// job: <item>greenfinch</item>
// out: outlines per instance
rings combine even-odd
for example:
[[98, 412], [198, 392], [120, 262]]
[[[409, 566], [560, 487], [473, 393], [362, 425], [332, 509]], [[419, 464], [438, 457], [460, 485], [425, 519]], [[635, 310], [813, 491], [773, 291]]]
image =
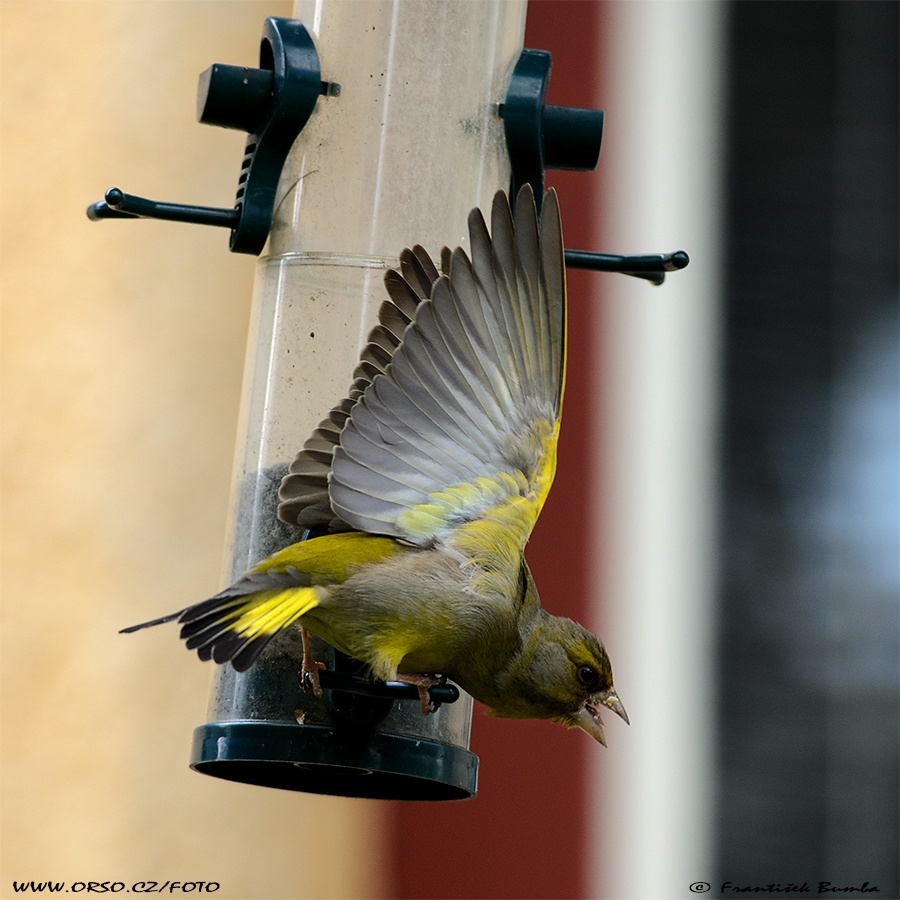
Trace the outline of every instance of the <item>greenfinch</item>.
[[477, 208], [469, 216], [470, 253], [444, 250], [441, 274], [421, 246], [403, 252], [400, 271], [389, 271], [385, 279], [388, 295], [361, 359], [349, 397], [333, 409], [298, 453], [280, 487], [278, 518], [320, 534], [275, 552], [213, 598], [126, 632], [178, 618], [183, 640], [202, 657], [246, 671], [277, 632], [298, 625], [304, 640], [303, 680], [318, 693], [318, 663], [310, 658], [307, 630], [368, 667], [375, 678], [416, 683], [427, 712], [427, 687], [447, 677], [501, 717], [547, 719], [581, 729], [605, 745], [601, 706], [629, 721], [614, 688], [611, 664], [602, 643], [582, 625], [544, 611], [523, 551], [553, 482], [565, 375], [566, 297], [564, 253], [557, 197], [552, 189], [544, 197], [540, 218], [529, 185], [519, 191], [514, 214], [503, 191], [494, 196], [490, 231]]

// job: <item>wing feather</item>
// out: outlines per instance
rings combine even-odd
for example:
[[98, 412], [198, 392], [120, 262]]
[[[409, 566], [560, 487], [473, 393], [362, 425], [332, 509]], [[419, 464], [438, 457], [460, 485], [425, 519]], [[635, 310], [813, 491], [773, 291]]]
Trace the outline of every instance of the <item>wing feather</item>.
[[[454, 402], [454, 415], [461, 415], [460, 427], [465, 429], [483, 452], [489, 452], [492, 442], [489, 435], [503, 420], [498, 406], [488, 406], [489, 395], [481, 389], [481, 383], [471, 374], [476, 358], [470, 344], [464, 348], [450, 342], [446, 333], [435, 320], [432, 304], [425, 304], [419, 314], [418, 320], [427, 338], [423, 346], [428, 358], [428, 366], [443, 383], [442, 392]], [[474, 397], [476, 403], [466, 404], [460, 399], [467, 396]]]
[[[509, 213], [508, 204], [502, 203], [493, 215], [492, 227], [496, 238], [493, 246], [483, 217], [480, 212], [470, 215], [469, 225], [471, 233], [472, 272], [477, 281], [478, 288], [486, 298], [490, 306], [502, 319], [504, 350], [509, 353], [516, 363], [513, 370], [520, 375], [529, 372], [528, 348], [518, 339], [520, 330], [517, 326], [517, 308], [503, 264], [504, 259], [515, 269], [515, 248], [509, 244], [513, 233], [512, 221], [501, 220], [503, 210]], [[525, 390], [530, 386], [522, 385]]]
[[484, 385], [491, 380], [485, 367], [484, 354], [478, 351], [472, 342], [471, 335], [466, 329], [457, 306], [457, 298], [450, 292], [449, 281], [443, 280], [436, 284], [435, 289], [436, 296], [446, 291], [449, 295], [448, 300], [441, 300], [446, 325], [442, 331], [441, 336], [448, 353], [448, 359], [452, 360], [463, 379], [461, 387], [483, 412], [493, 429], [500, 430], [507, 420], [508, 412], [493, 395], [484, 389]]

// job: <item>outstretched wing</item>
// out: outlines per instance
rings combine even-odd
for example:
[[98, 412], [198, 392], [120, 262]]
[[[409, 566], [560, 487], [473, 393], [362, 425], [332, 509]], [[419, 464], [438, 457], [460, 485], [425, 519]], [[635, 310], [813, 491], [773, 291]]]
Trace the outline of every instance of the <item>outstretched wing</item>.
[[490, 234], [478, 209], [469, 216], [471, 259], [459, 247], [452, 255], [449, 274], [436, 280], [429, 299], [422, 301], [384, 373], [375, 377], [351, 410], [334, 453], [328, 492], [335, 515], [358, 530], [395, 537], [423, 547], [441, 543], [478, 562], [486, 572], [517, 579], [521, 555], [554, 477], [564, 378], [565, 342], [565, 274], [561, 228], [555, 191], [546, 195], [539, 224], [530, 186], [519, 191], [514, 220], [504, 193], [495, 196]]

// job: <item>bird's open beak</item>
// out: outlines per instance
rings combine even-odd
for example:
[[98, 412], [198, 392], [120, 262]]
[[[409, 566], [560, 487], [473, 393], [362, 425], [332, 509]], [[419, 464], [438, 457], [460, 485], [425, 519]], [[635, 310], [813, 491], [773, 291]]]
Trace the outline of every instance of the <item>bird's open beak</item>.
[[626, 724], [630, 724], [629, 718], [623, 705], [614, 690], [602, 692], [597, 696], [601, 703], [622, 718]]
[[605, 738], [603, 725], [597, 708], [589, 700], [582, 707], [575, 717], [574, 724], [601, 743], [603, 746], [607, 746]]
[[603, 727], [598, 708], [601, 705], [607, 707], [621, 717], [629, 725], [628, 715], [614, 690], [600, 692], [587, 700], [576, 717], [574, 724], [600, 742], [603, 746], [607, 746]]

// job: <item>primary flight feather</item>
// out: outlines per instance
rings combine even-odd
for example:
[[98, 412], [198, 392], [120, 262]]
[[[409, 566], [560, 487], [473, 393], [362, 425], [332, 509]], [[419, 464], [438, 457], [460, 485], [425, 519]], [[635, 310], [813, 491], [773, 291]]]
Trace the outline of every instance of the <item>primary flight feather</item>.
[[[439, 270], [421, 246], [402, 253], [400, 272], [390, 271], [384, 280], [389, 294], [356, 369], [349, 397], [334, 407], [298, 453], [281, 485], [279, 515], [284, 521], [325, 533], [278, 551], [214, 597], [172, 615], [125, 630], [130, 631], [178, 618], [183, 640], [201, 656], [245, 671], [277, 632], [294, 624], [368, 665], [377, 678], [411, 680], [423, 689], [439, 676], [450, 678], [499, 716], [547, 718], [582, 729], [605, 744], [598, 708], [603, 705], [628, 720], [614, 688], [610, 662], [601, 643], [581, 625], [543, 611], [523, 553], [554, 478], [565, 373], [566, 293], [562, 235], [556, 193], [546, 193], [539, 219], [529, 186], [519, 191], [514, 216], [504, 192], [493, 201], [490, 232], [479, 210], [469, 214], [470, 253], [444, 251]], [[316, 689], [318, 664], [304, 657], [304, 669]]]

